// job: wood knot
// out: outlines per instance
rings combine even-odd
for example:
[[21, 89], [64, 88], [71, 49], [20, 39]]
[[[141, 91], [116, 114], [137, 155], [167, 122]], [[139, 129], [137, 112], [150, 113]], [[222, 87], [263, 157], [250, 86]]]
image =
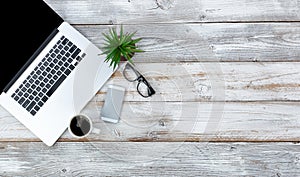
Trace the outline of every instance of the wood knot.
[[173, 7], [174, 7], [174, 0], [156, 0], [156, 4], [158, 7], [159, 8], [163, 10], [167, 10]]

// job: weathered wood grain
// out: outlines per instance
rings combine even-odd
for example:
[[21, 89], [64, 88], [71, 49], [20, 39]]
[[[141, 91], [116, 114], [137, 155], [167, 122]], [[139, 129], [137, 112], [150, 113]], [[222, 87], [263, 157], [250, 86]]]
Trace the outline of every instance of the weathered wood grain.
[[[133, 58], [137, 62], [173, 62], [196, 61], [211, 61], [211, 62], [226, 61], [299, 61], [300, 51], [300, 23], [229, 23], [227, 24], [220, 23], [216, 24], [166, 24], [124, 25], [124, 30], [128, 32], [138, 31], [136, 37], [143, 37], [138, 46], [147, 52], [139, 53]], [[74, 26], [94, 43], [99, 47], [102, 47], [103, 39], [102, 32], [108, 32], [108, 28], [113, 26], [91, 25]]]
[[122, 1], [114, 0], [100, 0], [102, 1], [94, 0], [45, 0], [52, 7], [66, 20], [74, 24], [134, 24], [157, 23], [176, 23], [199, 22], [223, 22], [256, 21], [299, 21], [300, 17], [299, 13], [300, 9], [300, 4], [298, 0], [291, 0], [287, 1], [281, 0], [276, 0], [272, 1], [266, 0], [253, 0], [249, 1], [245, 0], [229, 0], [225, 1], [215, 0], [189, 0], [188, 3], [186, 1], [172, 0], [145, 0], [141, 1], [133, 0], [126, 0]]
[[140, 96], [136, 90], [137, 83], [130, 83], [123, 77], [122, 72], [125, 62], [120, 65], [119, 69], [101, 90], [95, 99], [100, 100], [104, 99], [106, 88], [108, 84], [115, 84], [123, 86], [127, 89], [125, 100], [128, 101], [181, 101], [254, 101], [279, 100], [300, 101], [300, 62], [283, 62], [273, 63], [251, 62], [247, 63], [243, 62], [219, 63], [208, 63], [194, 62], [192, 63], [137, 63], [136, 67], [147, 79], [157, 93], [150, 98], [146, 99]]
[[[91, 117], [95, 128], [99, 129], [101, 133], [91, 133], [88, 138], [79, 140], [72, 138], [67, 130], [59, 141], [118, 141], [122, 142], [131, 141], [137, 141], [141, 142], [146, 141], [170, 141], [174, 142], [191, 141], [256, 141], [300, 141], [299, 133], [300, 127], [300, 103], [288, 102], [250, 102], [246, 103], [234, 102], [223, 103], [197, 102], [125, 102], [123, 108], [120, 122], [117, 124], [106, 123], [101, 120], [99, 115], [103, 104], [102, 102], [90, 102], [82, 112]], [[8, 113], [1, 108], [0, 113], [0, 141], [40, 141], [36, 137], [14, 118]]]
[[53, 147], [50, 148], [41, 143], [36, 143], [0, 143], [0, 175], [7, 176], [294, 176], [300, 173], [300, 145], [291, 143], [116, 143], [112, 142], [108, 143], [58, 143]]

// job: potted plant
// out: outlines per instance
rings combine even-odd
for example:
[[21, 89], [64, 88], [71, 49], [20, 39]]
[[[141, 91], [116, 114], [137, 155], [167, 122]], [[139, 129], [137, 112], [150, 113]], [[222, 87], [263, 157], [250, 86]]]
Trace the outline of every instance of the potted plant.
[[109, 29], [109, 33], [102, 33], [104, 37], [105, 42], [101, 48], [106, 57], [105, 62], [110, 62], [110, 66], [114, 66], [113, 67], [114, 70], [118, 64], [122, 61], [128, 61], [133, 64], [132, 58], [136, 52], [144, 52], [144, 51], [138, 48], [136, 44], [143, 38], [132, 39], [136, 33], [136, 32], [129, 33], [129, 32], [124, 33], [123, 28], [123, 26], [121, 26], [120, 32], [118, 35], [115, 27], [113, 27]]

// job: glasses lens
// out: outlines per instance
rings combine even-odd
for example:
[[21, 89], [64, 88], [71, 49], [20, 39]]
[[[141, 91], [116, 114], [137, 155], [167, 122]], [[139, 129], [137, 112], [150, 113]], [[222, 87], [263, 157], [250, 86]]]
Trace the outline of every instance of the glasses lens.
[[124, 77], [129, 81], [133, 81], [137, 80], [138, 76], [137, 75], [134, 71], [133, 68], [129, 67], [125, 67], [124, 71], [123, 72]]
[[149, 89], [147, 85], [143, 82], [139, 82], [138, 86], [137, 87], [138, 92], [143, 96], [145, 97], [149, 97], [150, 96], [149, 93], [148, 89], [149, 91]]

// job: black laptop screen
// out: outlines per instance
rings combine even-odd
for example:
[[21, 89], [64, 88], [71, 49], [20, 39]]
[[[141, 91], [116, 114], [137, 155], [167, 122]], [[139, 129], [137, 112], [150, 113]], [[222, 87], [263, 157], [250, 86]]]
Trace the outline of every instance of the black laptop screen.
[[0, 75], [0, 94], [10, 81], [15, 77], [18, 72], [25, 64], [51, 33], [63, 22], [62, 18], [57, 15], [43, 0], [35, 0], [23, 1], [25, 0], [17, 1], [6, 0], [1, 2], [1, 29], [2, 35], [1, 42], [3, 47], [1, 47], [1, 54]]

